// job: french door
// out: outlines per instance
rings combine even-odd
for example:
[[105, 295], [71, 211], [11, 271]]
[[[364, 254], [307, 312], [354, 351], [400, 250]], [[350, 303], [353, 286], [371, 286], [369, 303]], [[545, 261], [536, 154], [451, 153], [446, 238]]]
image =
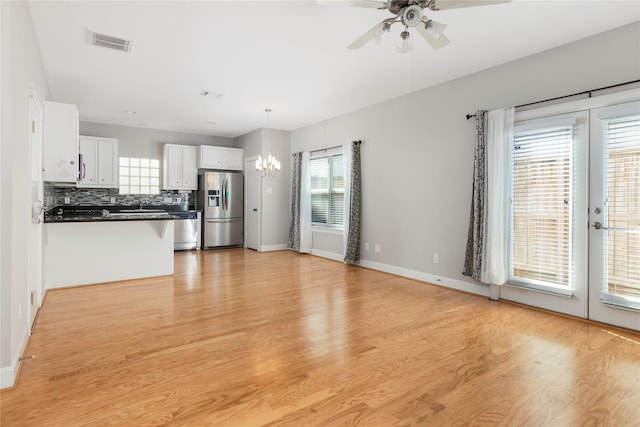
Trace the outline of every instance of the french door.
[[510, 172], [510, 246], [509, 283], [500, 290], [500, 298], [640, 331], [640, 103], [637, 90], [630, 95], [600, 99], [596, 105], [590, 100], [526, 112], [516, 117]]
[[591, 140], [590, 149], [591, 171], [590, 177], [589, 280], [589, 318], [599, 321], [633, 329], [640, 330], [640, 101], [591, 110], [590, 127]]

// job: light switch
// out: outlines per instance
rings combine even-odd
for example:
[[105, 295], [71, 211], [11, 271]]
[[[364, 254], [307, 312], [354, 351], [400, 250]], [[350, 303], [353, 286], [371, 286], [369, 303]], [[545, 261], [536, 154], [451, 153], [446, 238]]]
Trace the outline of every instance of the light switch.
[[272, 187], [267, 187], [267, 192], [268, 194], [272, 194], [273, 192], [273, 191]]

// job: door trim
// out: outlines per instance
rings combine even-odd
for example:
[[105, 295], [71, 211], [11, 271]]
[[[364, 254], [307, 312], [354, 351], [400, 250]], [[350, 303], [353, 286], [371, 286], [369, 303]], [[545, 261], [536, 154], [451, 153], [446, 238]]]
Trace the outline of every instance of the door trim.
[[[244, 212], [245, 210], [244, 237], [244, 248], [248, 248], [248, 231], [249, 229], [248, 224], [251, 214], [249, 206], [249, 192], [248, 188], [250, 179], [247, 177], [251, 173], [258, 174], [255, 170], [255, 163], [258, 158], [257, 154], [244, 159], [244, 172], [245, 176], [244, 185], [245, 198], [244, 196], [245, 205]], [[261, 203], [262, 199], [262, 180], [258, 175], [257, 201], [258, 209], [257, 236], [256, 249], [258, 252], [262, 251], [261, 245], [262, 209]]]

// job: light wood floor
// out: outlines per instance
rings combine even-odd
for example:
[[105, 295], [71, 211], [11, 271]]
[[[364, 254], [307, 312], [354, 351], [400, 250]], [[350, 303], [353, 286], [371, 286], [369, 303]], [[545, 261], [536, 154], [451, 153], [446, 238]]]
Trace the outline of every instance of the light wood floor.
[[1, 426], [145, 426], [170, 424], [183, 426], [332, 425], [390, 426], [401, 425], [440, 426], [456, 425], [599, 426], [640, 426], [640, 335], [447, 289], [289, 251], [266, 253], [236, 250], [176, 253], [175, 276], [50, 291], [37, 319], [27, 354], [36, 354], [36, 359], [24, 362], [17, 388], [1, 393]]

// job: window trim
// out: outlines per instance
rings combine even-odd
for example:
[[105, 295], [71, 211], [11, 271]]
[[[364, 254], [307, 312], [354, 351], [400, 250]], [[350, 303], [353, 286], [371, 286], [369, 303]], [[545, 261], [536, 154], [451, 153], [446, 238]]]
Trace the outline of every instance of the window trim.
[[[324, 232], [332, 234], [342, 234], [344, 230], [344, 224], [326, 223], [313, 222], [313, 215], [311, 225], [312, 227], [312, 231], [320, 232]], [[343, 157], [343, 153], [340, 147], [312, 152], [310, 158], [310, 163], [314, 160], [336, 157]], [[330, 166], [328, 182], [332, 182], [333, 172], [332, 167]], [[328, 194], [331, 194], [331, 188], [328, 189]], [[312, 189], [309, 194], [312, 195], [313, 191]], [[344, 198], [344, 187], [342, 193]], [[335, 212], [332, 213], [335, 219]], [[331, 232], [335, 231], [335, 233]]]
[[[160, 176], [162, 172], [161, 164], [160, 160], [148, 157], [140, 157], [118, 156], [118, 195], [151, 196], [161, 194], [162, 189], [161, 184], [161, 178]], [[157, 176], [148, 176], [149, 179], [155, 178], [159, 181], [157, 185], [148, 184], [144, 186], [149, 188], [149, 192], [145, 193], [137, 192], [133, 194], [130, 190], [123, 194], [122, 189], [123, 185], [130, 189], [132, 183], [124, 184], [121, 183], [121, 178], [125, 176], [130, 180], [131, 178], [131, 174], [123, 175], [121, 172], [123, 167], [131, 168], [132, 166], [121, 165], [122, 159], [129, 159], [127, 160], [135, 159], [142, 163], [142, 160], [148, 160], [149, 166], [145, 168], [153, 171], [157, 169], [158, 173]], [[155, 162], [159, 163], [157, 167], [151, 165]], [[152, 190], [157, 188], [157, 192], [151, 191]], [[142, 168], [144, 166], [137, 166], [138, 168]], [[136, 186], [141, 187], [141, 183]], [[142, 178], [142, 176], [138, 176], [138, 178]]]

